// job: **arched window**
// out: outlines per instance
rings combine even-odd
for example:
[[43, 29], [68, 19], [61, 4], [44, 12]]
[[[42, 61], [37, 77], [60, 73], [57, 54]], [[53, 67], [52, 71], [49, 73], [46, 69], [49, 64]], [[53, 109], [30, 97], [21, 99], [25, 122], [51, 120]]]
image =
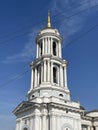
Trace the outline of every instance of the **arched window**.
[[56, 52], [56, 42], [53, 42], [53, 55], [56, 56], [57, 55]]
[[57, 71], [57, 67], [55, 65], [53, 68], [53, 81], [54, 83], [58, 83], [58, 77], [57, 79], [58, 76]]

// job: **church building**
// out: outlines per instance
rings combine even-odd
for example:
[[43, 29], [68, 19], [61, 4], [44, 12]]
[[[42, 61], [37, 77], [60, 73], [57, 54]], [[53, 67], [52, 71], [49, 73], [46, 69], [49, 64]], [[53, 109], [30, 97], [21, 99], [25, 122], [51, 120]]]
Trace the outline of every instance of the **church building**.
[[16, 130], [98, 130], [98, 110], [93, 110], [88, 112], [81, 106], [79, 102], [75, 102], [71, 100], [70, 95], [70, 90], [68, 89], [67, 80], [67, 61], [62, 58], [62, 45], [63, 43], [62, 38], [58, 30], [52, 27], [51, 24], [50, 18], [50, 14], [48, 12], [48, 19], [47, 26], [43, 29], [39, 31], [36, 37], [36, 59], [30, 64], [31, 70], [31, 83], [30, 88], [27, 94], [28, 99], [27, 100], [22, 102], [14, 109], [13, 113], [15, 114], [16, 118]]

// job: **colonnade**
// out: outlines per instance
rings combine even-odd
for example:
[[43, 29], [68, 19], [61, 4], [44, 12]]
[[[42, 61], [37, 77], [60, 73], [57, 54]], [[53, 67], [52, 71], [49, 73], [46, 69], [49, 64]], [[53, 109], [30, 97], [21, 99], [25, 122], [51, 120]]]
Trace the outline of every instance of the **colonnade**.
[[49, 54], [53, 55], [53, 42], [57, 43], [56, 44], [56, 57], [57, 55], [60, 59], [62, 56], [61, 49], [61, 45], [60, 40], [55, 40], [54, 38], [50, 37], [46, 37], [44, 38], [39, 40], [37, 44], [37, 47], [36, 58], [42, 57], [40, 56], [44, 55]]
[[[31, 79], [31, 89], [33, 89], [37, 87], [41, 84], [48, 83], [52, 85], [53, 85], [54, 83], [53, 78], [54, 80], [53, 73], [54, 73], [53, 71], [53, 67], [56, 67], [57, 69], [57, 74], [56, 72], [57, 79], [57, 83], [54, 84], [58, 86], [67, 88], [67, 76], [66, 69], [66, 65], [58, 64], [57, 64], [49, 59], [47, 58], [48, 59], [44, 59], [39, 65], [33, 67], [35, 68], [32, 68]], [[40, 70], [39, 68], [40, 66]]]

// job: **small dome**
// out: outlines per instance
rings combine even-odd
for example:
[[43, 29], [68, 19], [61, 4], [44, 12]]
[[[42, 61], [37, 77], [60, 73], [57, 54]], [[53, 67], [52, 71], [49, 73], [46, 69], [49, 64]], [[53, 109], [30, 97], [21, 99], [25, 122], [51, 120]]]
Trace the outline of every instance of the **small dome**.
[[55, 34], [60, 35], [60, 34], [57, 29], [54, 29], [52, 28], [47, 27], [45, 28], [40, 31], [39, 31], [38, 35], [46, 34], [47, 33], [51, 33]]
[[50, 13], [48, 11], [48, 15], [47, 26], [38, 32], [36, 39], [36, 44], [37, 43], [37, 39], [38, 40], [43, 37], [46, 36], [53, 36], [61, 40], [62, 42], [62, 39], [58, 30], [52, 27], [50, 17]]

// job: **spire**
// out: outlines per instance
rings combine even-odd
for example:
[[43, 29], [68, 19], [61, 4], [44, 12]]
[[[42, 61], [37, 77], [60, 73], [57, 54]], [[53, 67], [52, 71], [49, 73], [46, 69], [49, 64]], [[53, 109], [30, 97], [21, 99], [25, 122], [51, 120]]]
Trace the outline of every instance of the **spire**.
[[47, 27], [49, 27], [50, 29], [51, 25], [50, 14], [49, 10], [48, 12], [48, 20]]

